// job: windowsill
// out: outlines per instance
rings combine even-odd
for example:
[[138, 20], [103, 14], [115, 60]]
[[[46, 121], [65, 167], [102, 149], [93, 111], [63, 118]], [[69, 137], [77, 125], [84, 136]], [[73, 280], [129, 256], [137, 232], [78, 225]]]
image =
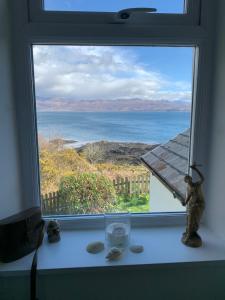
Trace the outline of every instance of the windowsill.
[[[145, 249], [143, 253], [139, 254], [134, 254], [127, 250], [121, 259], [113, 262], [109, 262], [105, 260], [106, 250], [98, 254], [90, 254], [86, 252], [86, 245], [90, 242], [98, 240], [104, 241], [104, 230], [68, 230], [61, 232], [61, 242], [54, 244], [48, 244], [46, 236], [39, 251], [38, 260], [38, 273], [43, 274], [51, 272], [62, 271], [76, 269], [102, 268], [120, 266], [120, 267], [160, 265], [169, 264], [203, 262], [208, 262], [225, 260], [225, 244], [220, 241], [209, 232], [205, 227], [199, 231], [204, 243], [201, 248], [190, 248], [183, 245], [180, 240], [185, 227], [177, 226], [175, 227], [162, 227], [152, 228], [132, 229], [131, 236], [131, 243], [143, 245]], [[19, 260], [8, 264], [0, 264], [0, 276], [8, 276], [22, 274], [29, 274], [33, 253]]]

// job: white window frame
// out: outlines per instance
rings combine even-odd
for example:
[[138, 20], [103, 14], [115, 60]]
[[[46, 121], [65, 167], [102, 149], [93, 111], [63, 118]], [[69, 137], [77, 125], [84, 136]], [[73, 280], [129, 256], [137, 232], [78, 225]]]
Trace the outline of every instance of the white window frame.
[[166, 13], [168, 14], [162, 13], [136, 14], [132, 14], [130, 18], [126, 20], [118, 20], [117, 13], [109, 12], [100, 12], [68, 11], [44, 11], [44, 0], [29, 0], [29, 6], [30, 20], [34, 22], [45, 22], [83, 24], [110, 24], [119, 22], [128, 24], [137, 25], [143, 24], [147, 25], [152, 24], [171, 25], [186, 24], [198, 25], [200, 21], [201, 0], [184, 0], [184, 13]]
[[[179, 45], [196, 47], [193, 84], [192, 121], [190, 157], [191, 162], [195, 161], [203, 165], [203, 172], [207, 162], [207, 146], [208, 136], [204, 134], [209, 112], [210, 91], [209, 89], [212, 47], [210, 31], [210, 12], [206, 9], [210, 0], [202, 0], [201, 13], [197, 5], [196, 10], [201, 14], [197, 17], [201, 22], [187, 24], [185, 18], [179, 23], [165, 25], [168, 15], [164, 14], [165, 23], [161, 22], [162, 15], [154, 24], [78, 24], [74, 14], [73, 21], [71, 14], [64, 14], [59, 18], [59, 12], [40, 12], [37, 6], [31, 4], [40, 4], [41, 0], [12, 0], [13, 21], [12, 28], [14, 36], [14, 51], [13, 55], [14, 69], [17, 126], [20, 146], [20, 154], [21, 182], [23, 193], [23, 201], [22, 206], [25, 208], [40, 205], [39, 167], [37, 133], [35, 98], [32, 55], [32, 44], [49, 44], [96, 45], [141, 45], [174, 46]], [[135, 226], [172, 225], [185, 221], [185, 214], [178, 213], [152, 214], [133, 214], [132, 219]], [[102, 216], [71, 216], [60, 219], [67, 224], [78, 223], [85, 227], [103, 226], [104, 222]], [[81, 19], [86, 19], [84, 14]], [[69, 15], [70, 21], [66, 20]], [[32, 10], [29, 16], [30, 9]]]

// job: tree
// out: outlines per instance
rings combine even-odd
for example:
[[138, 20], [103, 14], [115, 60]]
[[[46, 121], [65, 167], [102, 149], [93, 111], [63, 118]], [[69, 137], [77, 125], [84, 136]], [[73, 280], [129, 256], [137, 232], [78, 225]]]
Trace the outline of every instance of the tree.
[[92, 163], [97, 163], [102, 161], [104, 157], [104, 152], [103, 145], [102, 143], [98, 144], [96, 143], [92, 143], [87, 145], [86, 145], [82, 153], [87, 160]]

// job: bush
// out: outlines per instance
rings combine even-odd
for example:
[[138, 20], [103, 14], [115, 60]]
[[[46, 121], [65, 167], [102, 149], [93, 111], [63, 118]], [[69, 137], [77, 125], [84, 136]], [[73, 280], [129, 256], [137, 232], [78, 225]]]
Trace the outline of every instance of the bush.
[[91, 144], [86, 145], [82, 153], [87, 160], [91, 163], [97, 163], [102, 161], [104, 157], [104, 153], [103, 146], [100, 142], [100, 144], [95, 143], [91, 143]]
[[113, 208], [115, 196], [115, 191], [112, 183], [109, 179], [102, 175], [91, 173], [83, 173], [71, 176], [66, 176], [62, 178], [59, 187], [59, 194], [61, 201], [64, 201], [66, 205], [69, 209], [68, 213], [77, 214], [85, 214], [102, 213], [109, 212]]
[[40, 154], [40, 166], [41, 190], [42, 194], [47, 193], [58, 190], [59, 183], [62, 177], [71, 175], [76, 174], [79, 172], [95, 172], [95, 167], [90, 164], [73, 149], [54, 150], [46, 147], [45, 149], [41, 149]]

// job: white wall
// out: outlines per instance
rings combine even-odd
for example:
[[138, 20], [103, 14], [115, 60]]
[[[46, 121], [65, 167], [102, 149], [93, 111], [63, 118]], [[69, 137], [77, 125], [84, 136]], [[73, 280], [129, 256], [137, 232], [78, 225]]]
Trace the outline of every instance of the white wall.
[[209, 178], [208, 183], [207, 205], [205, 214], [208, 226], [221, 237], [225, 239], [225, 16], [224, 18], [225, 10], [225, 1], [223, 0], [216, 1], [218, 5], [217, 27], [215, 31], [214, 52], [213, 78], [212, 93], [211, 103], [212, 107], [210, 118], [212, 121], [210, 144], [210, 148], [209, 169], [208, 174]]
[[[42, 276], [39, 281], [40, 287], [40, 300], [51, 299], [111, 299], [155, 299], [159, 300], [170, 299], [191, 299], [196, 300], [203, 299], [207, 300], [218, 299], [224, 299], [225, 291], [224, 279], [225, 275], [225, 269], [223, 261], [205, 266], [205, 263], [186, 266], [182, 264], [153, 267], [149, 269], [143, 266], [135, 269], [128, 269], [123, 271], [116, 269], [100, 269], [84, 272], [80, 270], [73, 274], [59, 274], [55, 276]], [[218, 22], [220, 39], [217, 34], [216, 48], [217, 54], [215, 65], [215, 69], [212, 74], [214, 78], [212, 103], [215, 107], [211, 114], [209, 122], [213, 120], [210, 158], [208, 187], [206, 213], [208, 224], [214, 231], [225, 237], [225, 151], [225, 16], [225, 0], [215, 0], [215, 5], [220, 3], [220, 22]], [[17, 146], [15, 136], [14, 114], [12, 103], [9, 52], [8, 40], [6, 36], [8, 31], [6, 22], [5, 5], [10, 0], [0, 0], [0, 137], [1, 141], [0, 148], [0, 218], [20, 208], [19, 193]], [[0, 299], [29, 299], [29, 278], [7, 277], [9, 278], [0, 278]]]
[[160, 182], [156, 176], [152, 175], [151, 174], [150, 183], [150, 211], [153, 212], [181, 212], [185, 211], [185, 207], [183, 207], [178, 199], [174, 198], [173, 194]]
[[19, 164], [15, 120], [12, 78], [12, 64], [10, 52], [11, 52], [10, 37], [10, 21], [8, 7], [7, 7], [9, 0], [0, 0], [0, 219], [20, 211], [21, 195], [19, 180]]

